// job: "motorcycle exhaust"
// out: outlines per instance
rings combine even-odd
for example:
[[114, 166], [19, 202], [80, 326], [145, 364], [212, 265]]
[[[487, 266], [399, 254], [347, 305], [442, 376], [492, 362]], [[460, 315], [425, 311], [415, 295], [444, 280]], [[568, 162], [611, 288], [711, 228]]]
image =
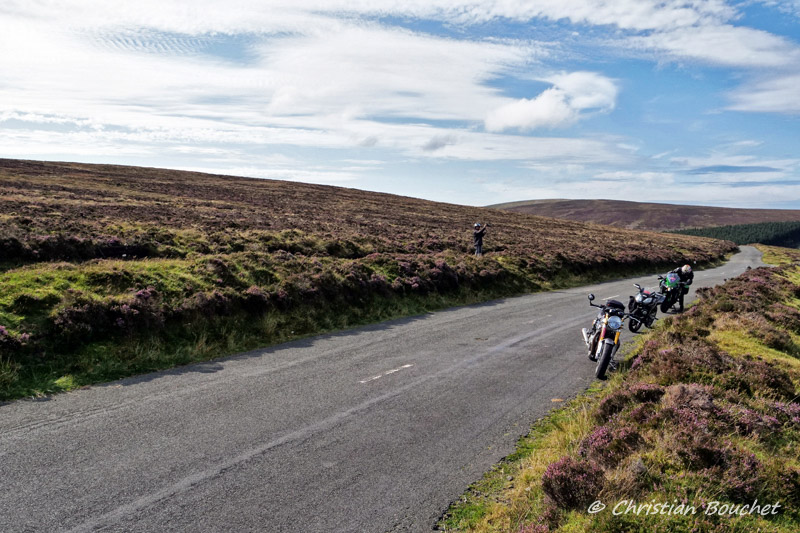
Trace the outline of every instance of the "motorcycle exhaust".
[[589, 345], [589, 341], [588, 332], [587, 328], [582, 328], [581, 332], [585, 343], [588, 347]]

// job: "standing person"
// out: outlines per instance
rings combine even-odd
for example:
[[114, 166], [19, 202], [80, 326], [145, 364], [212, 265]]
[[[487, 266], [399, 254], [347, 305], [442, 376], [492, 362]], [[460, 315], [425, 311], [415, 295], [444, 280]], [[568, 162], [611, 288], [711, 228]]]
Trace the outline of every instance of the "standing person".
[[476, 257], [482, 257], [482, 252], [483, 238], [486, 232], [488, 225], [483, 225], [483, 226], [479, 223], [474, 223], [474, 239], [475, 253]]
[[687, 264], [682, 267], [674, 269], [672, 272], [678, 274], [681, 282], [681, 285], [679, 297], [679, 311], [684, 312], [684, 298], [689, 290], [689, 285], [693, 283], [694, 274], [690, 265]]

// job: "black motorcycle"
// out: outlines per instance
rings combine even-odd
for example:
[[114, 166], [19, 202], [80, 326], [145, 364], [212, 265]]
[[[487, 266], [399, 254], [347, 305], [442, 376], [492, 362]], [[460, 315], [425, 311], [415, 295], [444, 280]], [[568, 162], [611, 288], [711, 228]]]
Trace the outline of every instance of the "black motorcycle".
[[620, 346], [620, 336], [625, 319], [629, 317], [633, 320], [638, 320], [625, 311], [625, 305], [615, 299], [607, 300], [604, 305], [593, 304], [595, 297], [592, 293], [587, 296], [591, 306], [599, 308], [599, 312], [592, 324], [591, 329], [583, 328], [582, 335], [587, 346], [589, 359], [597, 362], [595, 374], [598, 379], [604, 379], [608, 368]]
[[638, 291], [637, 296], [630, 296], [628, 308], [631, 317], [636, 319], [628, 322], [629, 330], [634, 333], [638, 332], [643, 325], [649, 328], [653, 327], [659, 305], [661, 305], [665, 298], [663, 294], [648, 291], [638, 284], [634, 284]]

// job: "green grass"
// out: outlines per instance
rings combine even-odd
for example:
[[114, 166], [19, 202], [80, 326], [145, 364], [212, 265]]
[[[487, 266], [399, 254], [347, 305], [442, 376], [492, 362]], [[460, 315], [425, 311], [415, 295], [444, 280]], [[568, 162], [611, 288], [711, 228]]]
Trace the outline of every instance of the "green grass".
[[800, 261], [800, 250], [792, 248], [788, 248], [776, 246], [772, 246], [760, 244], [753, 245], [763, 253], [762, 260], [767, 264], [778, 266], [790, 264]]

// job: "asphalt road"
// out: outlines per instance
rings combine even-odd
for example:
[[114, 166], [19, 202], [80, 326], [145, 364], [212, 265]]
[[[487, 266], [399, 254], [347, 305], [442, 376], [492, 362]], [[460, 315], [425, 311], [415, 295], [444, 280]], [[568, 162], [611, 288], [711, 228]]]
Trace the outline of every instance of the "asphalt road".
[[[593, 379], [594, 364], [587, 360], [579, 329], [589, 324], [595, 314], [585, 298], [589, 292], [626, 301], [634, 282], [655, 285], [655, 276], [468, 306], [308, 339], [211, 362], [111, 383], [35, 401], [19, 401], [0, 406], [0, 531], [228, 531], [369, 532], [430, 530], [447, 506], [492, 465], [512, 451], [517, 438], [553, 406], [552, 398], [566, 399], [584, 390]], [[713, 285], [761, 263], [759, 251], [745, 247], [726, 266], [696, 273], [695, 287]]]

